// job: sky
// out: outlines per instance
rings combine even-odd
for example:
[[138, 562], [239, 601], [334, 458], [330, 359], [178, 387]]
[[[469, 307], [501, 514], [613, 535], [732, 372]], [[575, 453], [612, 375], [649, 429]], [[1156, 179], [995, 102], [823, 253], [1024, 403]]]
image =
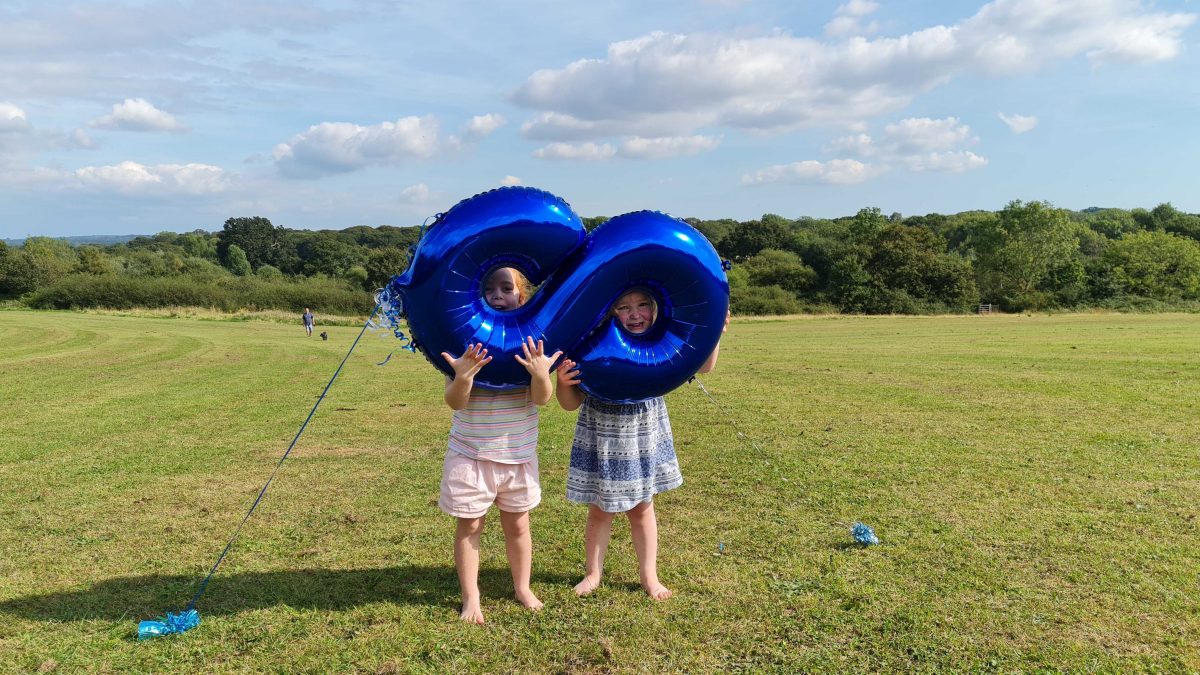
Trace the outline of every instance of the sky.
[[672, 0], [632, 2], [363, 0], [356, 2], [229, 0], [150, 2], [7, 0], [0, 8], [0, 238], [219, 230], [229, 217], [260, 216], [295, 230], [416, 224], [474, 194], [505, 184], [539, 187], [566, 199], [581, 216], [610, 216], [649, 208], [681, 217], [753, 219], [770, 212], [790, 218], [850, 216], [865, 206], [905, 215], [1000, 209], [1013, 200], [1046, 200], [1059, 207], [1151, 207], [1166, 201], [1187, 212], [1200, 212], [1200, 0], [904, 0]]

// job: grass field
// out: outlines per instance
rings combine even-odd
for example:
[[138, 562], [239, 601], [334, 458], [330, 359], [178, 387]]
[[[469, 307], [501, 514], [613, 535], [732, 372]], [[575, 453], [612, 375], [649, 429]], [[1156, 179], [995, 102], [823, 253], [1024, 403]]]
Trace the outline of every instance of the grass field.
[[[667, 396], [686, 485], [655, 499], [660, 520], [660, 575], [677, 595], [658, 605], [641, 594], [627, 526], [616, 526], [605, 587], [581, 601], [570, 590], [582, 573], [584, 511], [562, 497], [574, 417], [551, 405], [542, 412], [540, 455], [545, 502], [533, 512], [534, 586], [547, 608], [531, 614], [513, 602], [498, 521], [490, 522], [483, 546], [484, 628], [458, 622], [451, 521], [434, 506], [449, 423], [438, 374], [419, 356], [401, 352], [380, 368], [393, 343], [367, 333], [199, 604], [203, 624], [184, 635], [136, 643], [136, 622], [186, 605], [359, 331], [334, 325], [328, 342], [306, 338], [299, 324], [3, 310], [0, 332], [0, 671], [274, 671], [278, 672], [537, 671], [1103, 671], [1200, 670], [1200, 315], [1086, 315], [907, 318], [830, 317], [733, 322], [707, 386], [724, 413], [691, 384]], [[847, 528], [859, 520], [874, 526], [883, 544], [865, 549], [852, 544]]]

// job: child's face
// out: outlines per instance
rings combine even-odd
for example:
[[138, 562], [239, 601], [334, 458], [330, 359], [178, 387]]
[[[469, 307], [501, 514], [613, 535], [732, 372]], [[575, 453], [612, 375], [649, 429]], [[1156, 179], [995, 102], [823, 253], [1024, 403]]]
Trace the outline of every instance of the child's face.
[[615, 315], [623, 328], [633, 334], [641, 334], [647, 330], [653, 325], [655, 317], [655, 307], [653, 302], [645, 293], [638, 291], [632, 291], [620, 297], [614, 305], [613, 310]]
[[484, 283], [484, 297], [489, 306], [497, 310], [512, 310], [520, 306], [520, 297], [515, 277], [511, 268], [499, 268], [490, 274]]

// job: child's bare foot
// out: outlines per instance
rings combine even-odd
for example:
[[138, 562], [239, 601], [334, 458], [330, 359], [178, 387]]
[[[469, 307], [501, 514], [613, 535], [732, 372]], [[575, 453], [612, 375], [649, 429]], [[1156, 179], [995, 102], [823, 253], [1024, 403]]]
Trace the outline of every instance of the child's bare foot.
[[525, 590], [521, 591], [516, 591], [515, 594], [516, 599], [526, 608], [536, 611], [541, 609], [544, 607], [544, 603], [530, 590]]
[[642, 584], [643, 588], [649, 597], [657, 601], [662, 601], [672, 597], [672, 591], [663, 585], [656, 579], [646, 583]]
[[600, 578], [598, 577], [585, 576], [574, 588], [575, 592], [578, 597], [583, 597], [588, 595], [597, 589], [600, 584]]
[[485, 623], [484, 617], [478, 599], [471, 601], [465, 601], [462, 606], [462, 611], [460, 617], [461, 620], [467, 623], [481, 625]]

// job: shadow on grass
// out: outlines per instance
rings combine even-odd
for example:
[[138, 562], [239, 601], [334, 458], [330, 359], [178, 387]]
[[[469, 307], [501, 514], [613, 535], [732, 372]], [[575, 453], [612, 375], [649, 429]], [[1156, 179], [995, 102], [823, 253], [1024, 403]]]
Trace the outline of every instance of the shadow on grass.
[[[340, 610], [381, 602], [449, 607], [457, 611], [460, 600], [456, 574], [453, 566], [403, 566], [373, 569], [347, 570], [304, 569], [268, 572], [251, 572], [213, 578], [197, 606], [202, 615], [221, 615], [281, 605], [297, 608]], [[0, 602], [0, 613], [40, 621], [111, 620], [152, 617], [182, 610], [195, 592], [201, 579], [194, 576], [151, 575], [108, 579], [85, 589], [26, 596]], [[480, 569], [480, 586], [485, 598], [512, 596], [512, 583], [507, 568]], [[567, 578], [534, 572], [533, 585], [569, 583]]]

